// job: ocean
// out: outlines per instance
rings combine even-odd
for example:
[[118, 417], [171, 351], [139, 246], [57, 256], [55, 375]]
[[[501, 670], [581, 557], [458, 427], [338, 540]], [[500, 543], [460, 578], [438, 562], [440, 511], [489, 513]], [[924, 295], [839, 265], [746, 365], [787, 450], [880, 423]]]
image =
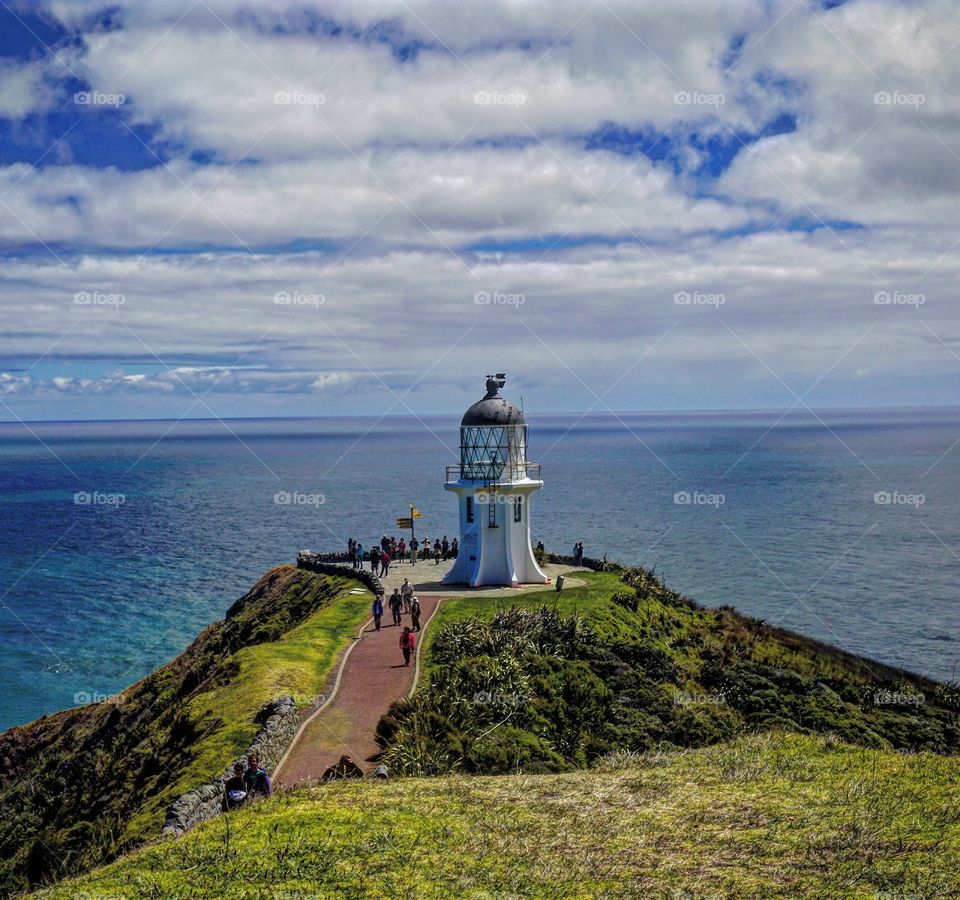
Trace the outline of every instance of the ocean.
[[[272, 566], [295, 560], [298, 549], [339, 550], [352, 535], [368, 546], [414, 503], [423, 513], [417, 536], [455, 535], [455, 500], [443, 490], [444, 466], [457, 462], [459, 417], [412, 417], [0, 424], [0, 675], [3, 685], [0, 728], [113, 694], [172, 658]], [[811, 413], [642, 413], [530, 416], [530, 460], [542, 463], [545, 486], [531, 503], [534, 537], [555, 552], [570, 552], [574, 541], [583, 540], [586, 554], [655, 568], [670, 586], [709, 606], [725, 605], [881, 661], [949, 681], [956, 676], [960, 633], [960, 418], [956, 409], [835, 411]]]

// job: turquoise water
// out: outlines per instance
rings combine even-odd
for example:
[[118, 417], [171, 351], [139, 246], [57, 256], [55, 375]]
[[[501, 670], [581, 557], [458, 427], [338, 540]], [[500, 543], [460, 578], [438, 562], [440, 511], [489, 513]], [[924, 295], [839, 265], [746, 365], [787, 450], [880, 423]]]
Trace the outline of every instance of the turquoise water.
[[[298, 549], [341, 550], [350, 534], [367, 544], [378, 538], [413, 501], [424, 512], [419, 534], [453, 536], [456, 509], [442, 487], [445, 464], [457, 461], [457, 417], [316, 419], [0, 425], [0, 675], [6, 688], [0, 708], [0, 728], [116, 691], [176, 655], [270, 566], [294, 560]], [[589, 554], [656, 567], [671, 585], [707, 605], [725, 604], [866, 655], [946, 680], [958, 662], [960, 557], [960, 418], [956, 410], [835, 412], [779, 418], [779, 414], [641, 414], [531, 417], [530, 457], [542, 463], [545, 486], [531, 506], [535, 538], [564, 553], [579, 539]], [[274, 501], [281, 492], [296, 496], [288, 503]]]

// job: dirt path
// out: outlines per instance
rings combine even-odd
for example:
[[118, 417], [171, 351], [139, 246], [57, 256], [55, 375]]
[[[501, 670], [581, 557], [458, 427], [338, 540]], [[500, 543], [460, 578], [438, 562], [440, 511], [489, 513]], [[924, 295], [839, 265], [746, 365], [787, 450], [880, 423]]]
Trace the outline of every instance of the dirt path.
[[[379, 751], [374, 736], [376, 725], [393, 701], [409, 694], [414, 684], [418, 667], [413, 660], [409, 668], [404, 667], [398, 640], [403, 628], [393, 625], [387, 608], [381, 630], [375, 631], [372, 622], [365, 626], [360, 638], [354, 644], [342, 666], [339, 686], [333, 699], [305, 728], [275, 775], [274, 781], [278, 786], [293, 787], [320, 777], [326, 768], [337, 761], [344, 754], [349, 755], [367, 773], [375, 767], [371, 760]], [[421, 625], [425, 629], [442, 597], [435, 595], [421, 595]], [[410, 623], [410, 615], [403, 615], [403, 626]], [[418, 633], [418, 649], [424, 632]]]

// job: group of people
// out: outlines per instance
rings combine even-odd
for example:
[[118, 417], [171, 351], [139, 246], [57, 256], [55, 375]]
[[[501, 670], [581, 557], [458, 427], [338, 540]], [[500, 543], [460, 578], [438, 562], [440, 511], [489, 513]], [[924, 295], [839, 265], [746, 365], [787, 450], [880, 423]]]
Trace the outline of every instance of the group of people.
[[450, 541], [446, 535], [431, 544], [428, 537], [420, 541], [414, 537], [408, 544], [404, 538], [389, 537], [384, 534], [378, 543], [373, 544], [369, 549], [353, 538], [349, 538], [347, 544], [348, 555], [353, 568], [362, 569], [365, 561], [369, 560], [372, 574], [382, 577], [388, 575], [391, 562], [409, 562], [415, 566], [417, 559], [428, 560], [432, 557], [438, 566], [441, 561], [456, 558], [459, 550], [459, 543], [457, 537]]
[[578, 567], [583, 565], [584, 553], [583, 542], [578, 542], [574, 544], [573, 550], [574, 562]]
[[[394, 626], [402, 627], [402, 615], [410, 615], [410, 625], [403, 626], [399, 645], [403, 655], [405, 668], [409, 666], [412, 654], [416, 647], [417, 638], [415, 632], [421, 631], [421, 607], [419, 598], [415, 596], [409, 579], [405, 578], [402, 585], [394, 590], [387, 602]], [[375, 631], [381, 630], [385, 606], [382, 594], [376, 594], [371, 609]]]
[[233, 768], [233, 775], [226, 779], [223, 800], [223, 810], [227, 811], [238, 808], [255, 797], [269, 797], [272, 793], [272, 784], [268, 772], [261, 766], [257, 753], [251, 753], [246, 766], [240, 761], [236, 762]]

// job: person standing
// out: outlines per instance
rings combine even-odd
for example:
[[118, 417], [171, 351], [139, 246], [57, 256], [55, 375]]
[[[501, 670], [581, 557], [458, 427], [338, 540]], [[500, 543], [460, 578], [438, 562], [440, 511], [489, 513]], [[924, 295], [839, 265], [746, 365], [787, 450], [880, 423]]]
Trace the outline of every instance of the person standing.
[[458, 538], [455, 537], [452, 541], [450, 551], [452, 558], [457, 558], [459, 550], [459, 543]]
[[248, 760], [248, 767], [243, 777], [246, 785], [248, 797], [257, 794], [268, 797], [272, 795], [272, 786], [270, 778], [267, 772], [259, 763], [259, 756], [255, 753], [251, 753]]
[[421, 609], [418, 597], [413, 596], [410, 603], [411, 625], [412, 629], [418, 633], [421, 629], [420, 621]]
[[443, 560], [448, 560], [449, 551], [450, 547], [448, 539], [445, 534], [441, 542], [441, 551]]
[[371, 548], [369, 552], [372, 574], [377, 575], [379, 568], [381, 555], [381, 551], [378, 545], [374, 544]]
[[412, 565], [416, 565], [416, 559], [419, 546], [419, 543], [415, 537], [412, 540], [410, 545], [411, 549], [410, 557]]
[[381, 594], [377, 594], [374, 599], [371, 610], [374, 621], [374, 626], [376, 631], [381, 631], [381, 622], [384, 611], [383, 599]]
[[354, 568], [362, 569], [364, 556], [364, 549], [361, 543], [357, 541], [355, 548]]
[[442, 547], [441, 542], [438, 538], [434, 543], [433, 552], [435, 561], [435, 565], [439, 565], [441, 558]]
[[400, 649], [402, 650], [404, 661], [404, 667], [409, 667], [412, 654], [416, 646], [416, 637], [411, 630], [410, 626], [406, 626], [400, 637]]
[[392, 614], [393, 624], [399, 626], [401, 623], [401, 614], [402, 600], [398, 590], [395, 588], [389, 600], [389, 606]]
[[397, 547], [398, 551], [399, 561], [402, 563], [404, 560], [406, 552], [406, 544], [405, 539], [401, 538], [398, 543]]
[[400, 589], [401, 598], [402, 598], [403, 611], [406, 613], [410, 612], [410, 603], [413, 592], [413, 588], [408, 579], [404, 577], [404, 581]]
[[391, 561], [391, 557], [388, 551], [384, 551], [381, 553], [380, 562], [381, 567], [380, 574], [380, 578], [388, 576]]

